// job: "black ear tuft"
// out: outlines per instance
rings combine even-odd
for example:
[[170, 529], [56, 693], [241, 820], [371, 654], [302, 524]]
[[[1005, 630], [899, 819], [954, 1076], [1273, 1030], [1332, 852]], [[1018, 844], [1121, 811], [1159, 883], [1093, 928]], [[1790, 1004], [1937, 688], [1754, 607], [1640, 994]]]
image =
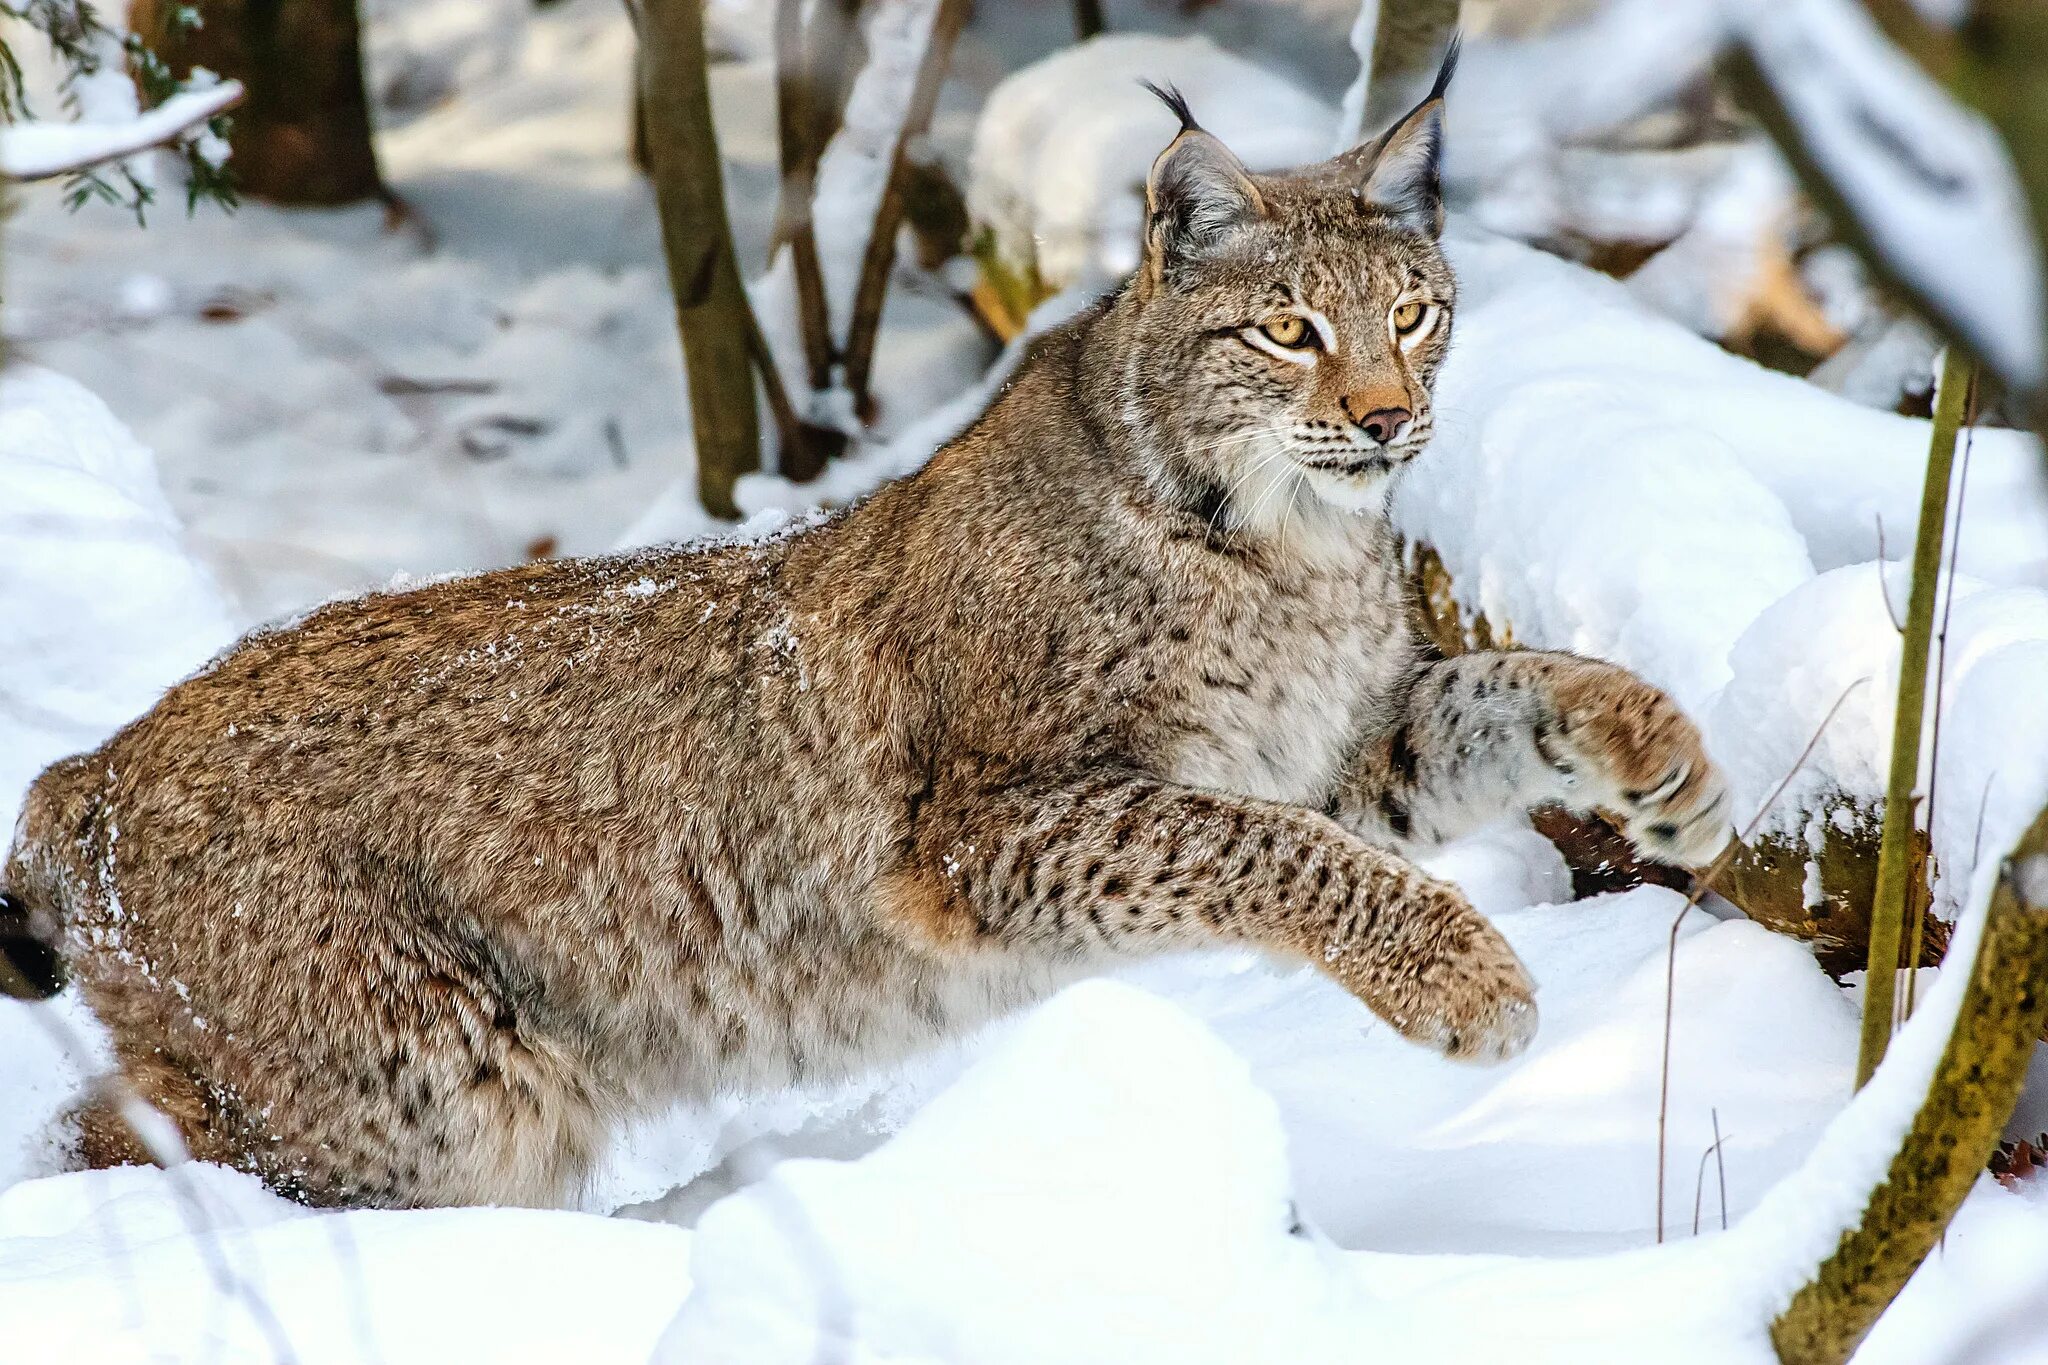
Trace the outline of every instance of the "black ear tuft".
[[1437, 75], [1425, 102], [1443, 99], [1453, 78], [1460, 58], [1462, 45], [1462, 31], [1454, 31], [1449, 41]]
[[1200, 126], [1193, 116], [1186, 99], [1177, 88], [1170, 84], [1163, 87], [1149, 80], [1142, 80], [1141, 84], [1171, 110], [1179, 120], [1182, 132], [1199, 130]]

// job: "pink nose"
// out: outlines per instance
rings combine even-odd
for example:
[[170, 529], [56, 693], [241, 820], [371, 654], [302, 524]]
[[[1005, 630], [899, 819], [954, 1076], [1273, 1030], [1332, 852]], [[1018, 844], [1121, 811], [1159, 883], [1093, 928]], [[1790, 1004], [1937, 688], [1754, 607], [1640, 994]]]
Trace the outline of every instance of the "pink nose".
[[1347, 416], [1351, 417], [1354, 423], [1381, 445], [1391, 444], [1407, 429], [1412, 417], [1410, 410], [1404, 407], [1389, 407], [1376, 409], [1361, 416], [1353, 415], [1348, 400], [1343, 404]]

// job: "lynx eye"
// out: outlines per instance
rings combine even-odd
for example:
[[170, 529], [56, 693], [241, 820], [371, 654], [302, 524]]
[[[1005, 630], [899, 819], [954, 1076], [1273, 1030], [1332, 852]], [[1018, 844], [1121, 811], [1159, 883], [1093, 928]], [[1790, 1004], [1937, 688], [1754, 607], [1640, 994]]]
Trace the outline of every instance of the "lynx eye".
[[1406, 335], [1413, 333], [1420, 325], [1426, 314], [1426, 305], [1419, 301], [1411, 300], [1396, 307], [1391, 314], [1391, 321], [1397, 334]]
[[1307, 321], [1298, 314], [1287, 313], [1274, 316], [1262, 324], [1260, 330], [1268, 338], [1277, 344], [1290, 348], [1299, 348], [1308, 343], [1311, 333]]

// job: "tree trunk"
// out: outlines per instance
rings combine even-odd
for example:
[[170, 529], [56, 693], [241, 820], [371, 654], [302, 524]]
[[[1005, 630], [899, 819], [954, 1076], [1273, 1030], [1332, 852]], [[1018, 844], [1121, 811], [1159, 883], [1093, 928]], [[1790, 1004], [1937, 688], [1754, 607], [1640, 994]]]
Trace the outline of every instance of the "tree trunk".
[[1861, 1218], [1771, 1326], [1772, 1341], [1784, 1365], [1839, 1365], [1847, 1361], [1941, 1236], [1987, 1161], [2011, 1112], [2048, 1014], [2048, 811], [2043, 811], [2010, 856], [1993, 899], [1964, 997], [1926, 1097], [1882, 1183], [1872, 1192]]
[[135, 0], [129, 19], [130, 27], [178, 73], [197, 65], [242, 82], [248, 94], [231, 120], [232, 172], [240, 194], [291, 205], [335, 205], [378, 196], [384, 192], [373, 145], [369, 104], [364, 85], [356, 0], [197, 0], [201, 26], [191, 27], [174, 22], [181, 0]]
[[1360, 136], [1375, 137], [1416, 104], [1428, 90], [1459, 19], [1459, 0], [1381, 0], [1374, 40]]
[[720, 159], [711, 112], [701, 6], [697, 0], [648, 0], [644, 8], [641, 50], [641, 88], [663, 242], [685, 358], [701, 501], [714, 516], [737, 517], [733, 491], [738, 477], [761, 466], [754, 377], [750, 353], [751, 308], [739, 274], [724, 197]]

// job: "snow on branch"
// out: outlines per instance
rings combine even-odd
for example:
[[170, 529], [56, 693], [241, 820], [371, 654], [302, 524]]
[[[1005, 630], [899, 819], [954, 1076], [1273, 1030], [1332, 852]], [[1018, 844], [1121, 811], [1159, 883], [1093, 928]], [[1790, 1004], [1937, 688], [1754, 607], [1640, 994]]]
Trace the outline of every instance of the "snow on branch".
[[0, 130], [0, 174], [17, 181], [33, 181], [68, 175], [174, 142], [242, 101], [244, 89], [239, 82], [225, 81], [209, 88], [183, 91], [150, 110], [122, 122], [69, 122], [41, 120], [11, 124]]
[[1943, 91], [1910, 57], [1888, 43], [1861, 5], [1845, 0], [1800, 0], [1767, 4], [1738, 0], [1729, 6], [1735, 32], [1780, 109], [1774, 113], [1797, 144], [1784, 149], [1816, 170], [1851, 221], [1842, 230], [1859, 229], [1889, 272], [1948, 330], [2018, 389], [2039, 390], [2043, 378], [2042, 269], [2013, 167], [1996, 132]]

